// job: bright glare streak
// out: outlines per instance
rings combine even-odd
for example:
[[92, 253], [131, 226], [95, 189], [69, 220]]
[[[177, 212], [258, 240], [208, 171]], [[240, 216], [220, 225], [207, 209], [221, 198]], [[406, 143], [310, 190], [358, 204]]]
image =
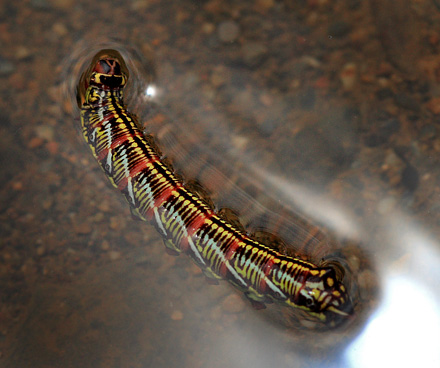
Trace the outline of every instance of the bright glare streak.
[[[352, 238], [358, 238], [360, 231], [355, 221], [342, 208], [332, 201], [320, 195], [303, 186], [288, 181], [281, 177], [266, 171], [250, 163], [250, 167], [252, 168], [254, 175], [270, 183], [276, 190], [286, 203], [291, 203], [293, 207], [298, 206], [307, 214], [311, 217], [323, 222], [329, 227], [338, 231], [339, 233]], [[316, 208], [320, 209], [317, 213]]]
[[375, 318], [371, 320], [367, 328], [347, 350], [348, 366], [355, 368], [386, 367], [412, 368], [417, 367], [440, 367], [440, 316], [439, 306], [432, 293], [421, 285], [415, 283], [405, 277], [395, 277], [390, 279], [384, 291], [385, 296], [382, 307], [377, 311]]

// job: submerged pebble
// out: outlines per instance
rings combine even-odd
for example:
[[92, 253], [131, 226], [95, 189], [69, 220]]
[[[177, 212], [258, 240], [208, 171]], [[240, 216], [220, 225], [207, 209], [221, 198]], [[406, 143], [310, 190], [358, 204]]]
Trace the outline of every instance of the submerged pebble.
[[242, 49], [243, 59], [245, 64], [249, 67], [255, 67], [261, 64], [267, 54], [268, 50], [266, 46], [259, 42], [248, 42], [243, 45]]
[[8, 75], [15, 71], [15, 67], [12, 63], [0, 56], [0, 76], [3, 76]]
[[222, 308], [225, 312], [232, 313], [238, 313], [244, 310], [244, 303], [242, 299], [239, 295], [235, 293], [236, 294], [231, 294], [224, 299], [222, 303]]
[[240, 31], [239, 25], [234, 21], [224, 21], [219, 24], [217, 31], [220, 41], [225, 42], [232, 42], [236, 41]]

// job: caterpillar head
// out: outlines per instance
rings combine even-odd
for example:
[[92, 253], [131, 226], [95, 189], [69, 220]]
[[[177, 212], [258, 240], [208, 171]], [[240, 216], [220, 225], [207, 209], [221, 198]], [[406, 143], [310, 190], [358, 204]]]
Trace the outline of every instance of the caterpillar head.
[[120, 53], [118, 51], [110, 49], [103, 49], [96, 54], [87, 70], [82, 74], [77, 90], [77, 98], [78, 106], [81, 108], [84, 103], [87, 102], [89, 87], [94, 86], [100, 90], [109, 91], [122, 89], [126, 84], [129, 77], [129, 73], [124, 60]]
[[329, 267], [311, 270], [307, 276], [303, 286], [298, 295], [298, 305], [312, 315], [322, 321], [327, 325], [333, 326], [337, 326], [353, 314], [354, 310], [352, 301], [345, 286], [337, 276], [334, 268]]

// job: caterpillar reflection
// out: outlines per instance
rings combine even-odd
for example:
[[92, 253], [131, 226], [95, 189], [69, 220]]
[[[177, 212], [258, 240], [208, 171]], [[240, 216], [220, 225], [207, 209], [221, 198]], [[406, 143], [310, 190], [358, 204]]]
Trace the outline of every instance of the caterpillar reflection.
[[185, 184], [163, 161], [153, 139], [144, 135], [135, 117], [127, 111], [123, 101], [123, 90], [130, 74], [121, 55], [115, 50], [106, 49], [97, 53], [87, 70], [82, 74], [77, 90], [77, 98], [81, 113], [82, 132], [96, 159], [112, 183], [126, 198], [136, 216], [153, 224], [161, 235], [167, 248], [174, 253], [186, 253], [203, 271], [209, 279], [225, 279], [242, 291], [254, 305], [262, 307], [267, 303], [276, 302], [288, 307], [302, 309], [312, 318], [334, 327], [353, 313], [353, 306], [344, 284], [339, 280], [333, 267], [320, 267], [302, 259], [287, 256], [251, 238], [241, 229], [212, 209], [192, 188]]

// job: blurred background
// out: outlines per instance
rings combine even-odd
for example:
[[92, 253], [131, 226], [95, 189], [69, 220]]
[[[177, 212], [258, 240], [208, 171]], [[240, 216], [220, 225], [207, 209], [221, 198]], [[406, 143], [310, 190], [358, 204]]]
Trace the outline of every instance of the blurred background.
[[[0, 354], [0, 367], [387, 367], [440, 366], [440, 244], [439, 130], [440, 102], [440, 2], [433, 0], [337, 0], [257, 0], [251, 1], [197, 0], [135, 0], [127, 1], [20, 0], [0, 3]], [[243, 297], [225, 283], [209, 286], [199, 269], [185, 256], [171, 257], [165, 253], [162, 241], [151, 226], [132, 219], [127, 204], [106, 180], [81, 137], [75, 91], [78, 78], [97, 50], [114, 47], [124, 55], [132, 73], [126, 101], [147, 132], [155, 135], [164, 154], [184, 177], [199, 180], [218, 207], [232, 208], [251, 234], [263, 230], [283, 240], [288, 254], [298, 254], [313, 261], [339, 262], [344, 265], [356, 307], [355, 319], [342, 330], [317, 331], [305, 320], [292, 325], [282, 310], [255, 311]]]

